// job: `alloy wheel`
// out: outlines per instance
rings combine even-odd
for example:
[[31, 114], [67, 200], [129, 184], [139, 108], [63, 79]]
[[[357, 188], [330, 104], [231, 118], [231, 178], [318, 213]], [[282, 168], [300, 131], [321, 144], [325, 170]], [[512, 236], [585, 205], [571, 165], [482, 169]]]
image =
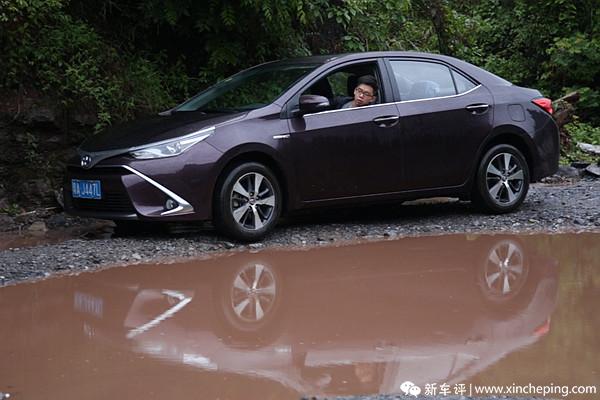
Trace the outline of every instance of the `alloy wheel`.
[[487, 166], [486, 173], [486, 180], [487, 190], [491, 199], [498, 204], [504, 206], [510, 205], [518, 201], [521, 197], [524, 187], [524, 177], [523, 167], [519, 159], [512, 154], [504, 152], [493, 157]]
[[243, 269], [235, 276], [230, 293], [230, 306], [233, 311], [235, 316], [243, 323], [257, 323], [264, 319], [272, 309], [275, 303], [277, 292], [276, 282], [274, 274], [267, 266], [258, 263], [247, 266]]
[[506, 300], [516, 295], [525, 282], [528, 274], [528, 270], [523, 251], [518, 244], [510, 240], [506, 240], [498, 243], [489, 251], [484, 270], [483, 277], [486, 295], [489, 299], [500, 300]]
[[265, 176], [257, 172], [252, 172], [243, 175], [236, 181], [231, 192], [230, 199], [230, 211], [236, 223], [241, 227], [247, 230], [259, 230], [269, 223], [273, 217], [276, 204], [276, 198], [272, 183]]

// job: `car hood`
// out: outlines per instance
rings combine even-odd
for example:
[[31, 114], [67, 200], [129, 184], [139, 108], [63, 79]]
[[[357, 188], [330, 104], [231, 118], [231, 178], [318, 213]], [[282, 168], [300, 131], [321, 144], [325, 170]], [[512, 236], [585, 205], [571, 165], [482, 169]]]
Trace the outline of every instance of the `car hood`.
[[201, 112], [176, 112], [168, 115], [158, 115], [108, 128], [104, 131], [87, 139], [79, 148], [80, 153], [114, 153], [120, 151], [126, 152], [128, 149], [183, 136], [207, 127], [219, 125], [243, 117], [246, 113], [222, 114], [208, 114]]

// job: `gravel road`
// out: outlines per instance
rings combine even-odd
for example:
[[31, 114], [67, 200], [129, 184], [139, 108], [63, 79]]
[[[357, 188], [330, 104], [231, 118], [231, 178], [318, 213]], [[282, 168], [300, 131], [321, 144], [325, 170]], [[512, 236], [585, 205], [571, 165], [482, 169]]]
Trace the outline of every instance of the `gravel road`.
[[379, 240], [408, 236], [453, 233], [477, 233], [510, 232], [514, 233], [600, 231], [600, 179], [584, 178], [573, 181], [560, 179], [555, 183], [539, 183], [533, 184], [526, 200], [518, 212], [502, 215], [488, 215], [477, 211], [467, 202], [430, 200], [399, 205], [365, 207], [349, 210], [324, 211], [306, 216], [297, 216], [283, 221], [273, 234], [261, 242], [248, 245], [230, 242], [207, 229], [191, 229], [177, 226], [169, 232], [141, 232], [123, 237], [112, 234], [113, 228], [107, 226], [86, 235], [56, 244], [49, 244], [33, 247], [9, 249], [0, 252], [0, 286], [28, 279], [44, 277], [57, 272], [73, 272], [111, 266], [203, 256], [218, 252], [269, 247], [295, 247], [335, 245], [358, 239], [367, 240]]

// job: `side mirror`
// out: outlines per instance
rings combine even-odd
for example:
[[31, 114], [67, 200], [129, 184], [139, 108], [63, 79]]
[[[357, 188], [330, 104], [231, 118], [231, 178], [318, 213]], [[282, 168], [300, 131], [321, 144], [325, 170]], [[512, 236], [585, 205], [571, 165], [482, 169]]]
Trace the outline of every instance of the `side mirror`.
[[302, 114], [313, 113], [326, 110], [330, 107], [330, 103], [327, 97], [316, 95], [302, 95], [299, 100], [300, 112]]

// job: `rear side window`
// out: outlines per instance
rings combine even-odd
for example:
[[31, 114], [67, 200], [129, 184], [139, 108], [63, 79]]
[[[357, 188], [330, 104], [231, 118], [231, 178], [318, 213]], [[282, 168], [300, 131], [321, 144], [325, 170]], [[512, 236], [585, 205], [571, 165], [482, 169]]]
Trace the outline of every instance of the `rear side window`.
[[433, 98], [454, 95], [458, 94], [453, 77], [461, 79], [459, 94], [474, 87], [473, 83], [460, 75], [452, 71], [445, 65], [430, 62], [414, 61], [401, 61], [397, 60], [390, 62], [392, 69], [400, 95], [400, 100], [415, 100]]
[[476, 86], [475, 84], [460, 74], [453, 70], [452, 73], [455, 83], [458, 94], [463, 93], [470, 90]]

